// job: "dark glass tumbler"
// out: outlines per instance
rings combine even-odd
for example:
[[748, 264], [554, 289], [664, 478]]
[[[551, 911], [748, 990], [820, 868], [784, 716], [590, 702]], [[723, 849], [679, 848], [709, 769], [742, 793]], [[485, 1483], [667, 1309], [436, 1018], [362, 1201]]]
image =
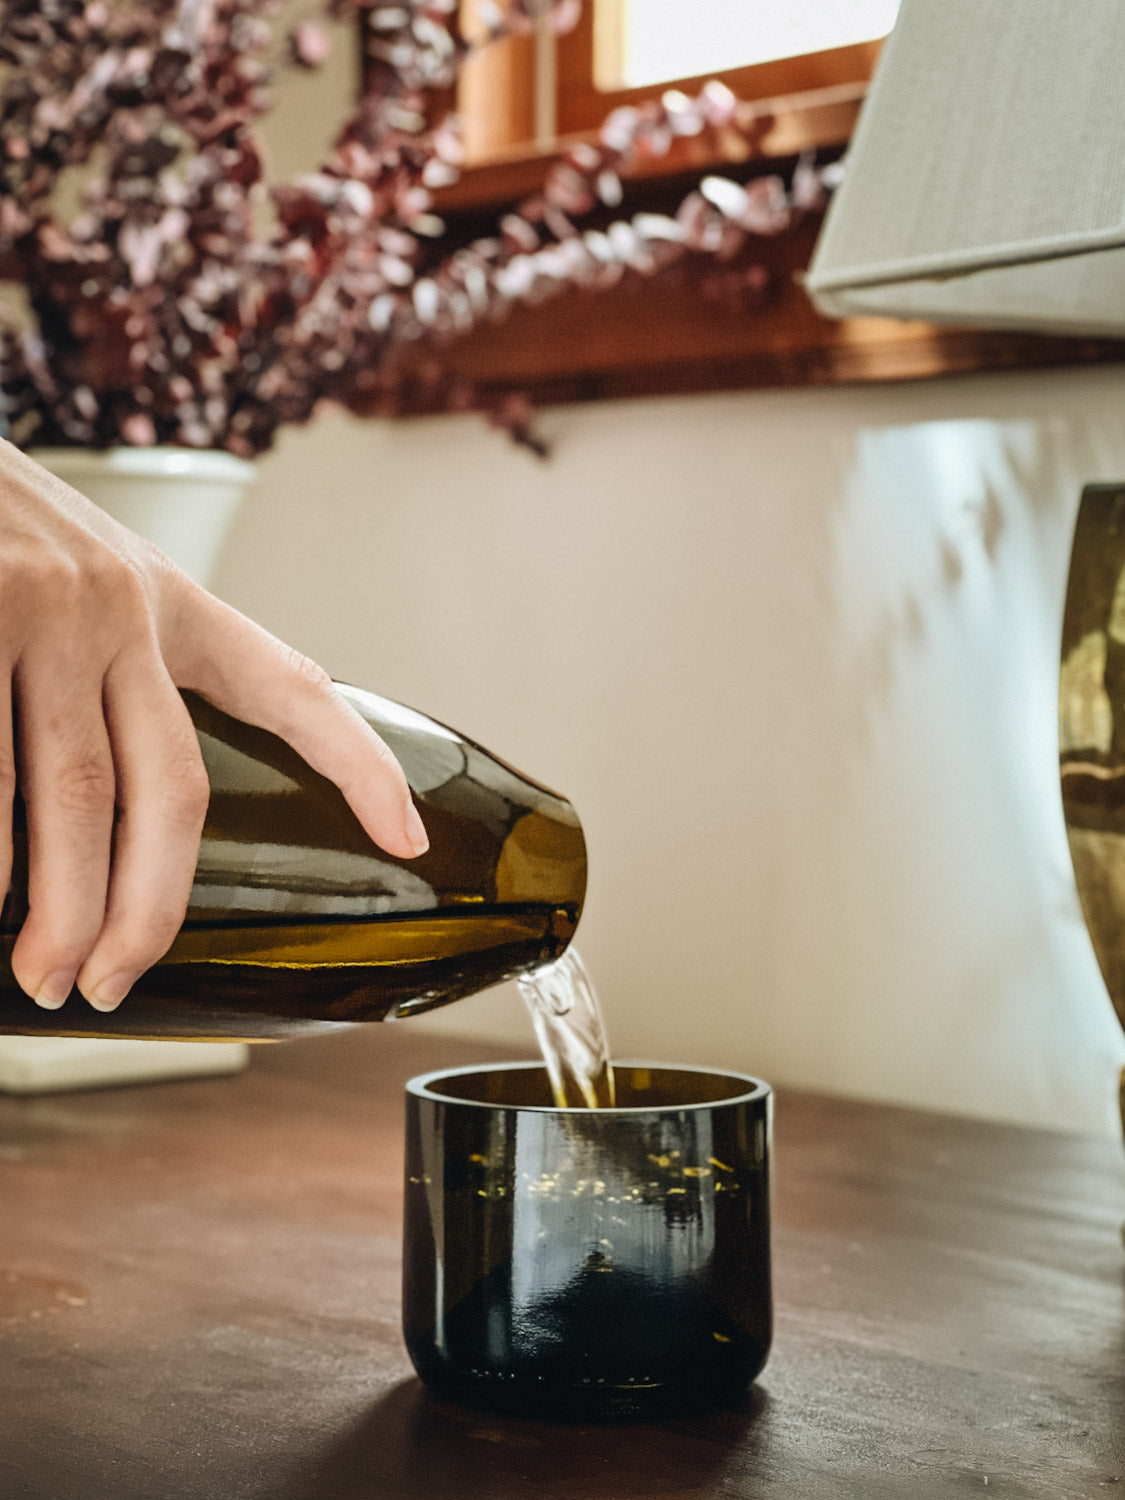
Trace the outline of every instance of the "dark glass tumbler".
[[740, 1402], [767, 1359], [772, 1333], [769, 1183], [772, 1096], [768, 1084], [732, 1072], [616, 1063], [617, 1108], [563, 1110], [553, 1105], [545, 1069], [539, 1064], [499, 1065], [424, 1075], [408, 1083], [403, 1310], [406, 1343], [418, 1374], [435, 1392], [486, 1409], [571, 1419], [638, 1417], [712, 1408]]

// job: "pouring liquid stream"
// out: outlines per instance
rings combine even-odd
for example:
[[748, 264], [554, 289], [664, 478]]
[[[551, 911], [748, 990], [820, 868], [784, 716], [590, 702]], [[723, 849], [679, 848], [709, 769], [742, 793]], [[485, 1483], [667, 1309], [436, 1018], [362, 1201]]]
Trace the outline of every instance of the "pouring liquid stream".
[[518, 979], [518, 986], [530, 1013], [536, 1036], [545, 1061], [555, 1103], [558, 1107], [613, 1108], [616, 1102], [613, 1070], [600, 1000], [579, 955], [571, 944], [559, 959]]

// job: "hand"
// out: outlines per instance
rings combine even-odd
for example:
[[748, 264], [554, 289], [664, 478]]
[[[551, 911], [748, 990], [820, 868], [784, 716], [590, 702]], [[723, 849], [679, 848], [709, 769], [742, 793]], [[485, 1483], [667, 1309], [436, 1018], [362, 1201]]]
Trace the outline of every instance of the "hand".
[[407, 858], [424, 852], [428, 841], [401, 769], [386, 745], [340, 696], [323, 670], [196, 585], [153, 548], [7, 442], [0, 439], [0, 681], [10, 681], [11, 708], [0, 701], [0, 895], [10, 880], [12, 801], [17, 781], [26, 807], [29, 854], [29, 913], [15, 944], [11, 963], [18, 984], [46, 1009], [60, 1007], [75, 985], [97, 1010], [114, 1010], [139, 976], [165, 953], [181, 926], [190, 895], [209, 790], [194, 728], [177, 688], [192, 689], [223, 711], [283, 737], [316, 769], [338, 785], [371, 838], [392, 854]]

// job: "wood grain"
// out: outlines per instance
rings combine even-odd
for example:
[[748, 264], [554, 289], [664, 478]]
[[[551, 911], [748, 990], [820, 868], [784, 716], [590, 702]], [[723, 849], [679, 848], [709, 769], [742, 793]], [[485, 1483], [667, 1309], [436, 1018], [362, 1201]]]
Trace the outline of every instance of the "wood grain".
[[415, 1382], [397, 1332], [402, 1082], [416, 1070], [484, 1059], [482, 1048], [412, 1032], [408, 1023], [260, 1050], [243, 1077], [32, 1100], [0, 1099], [0, 1495], [5, 1500], [488, 1500], [821, 1500], [936, 1500], [970, 1494], [1068, 1500], [1125, 1492], [1125, 1161], [1116, 1143], [780, 1092], [777, 1117], [776, 1348], [745, 1410], [652, 1426], [579, 1428], [482, 1416], [433, 1400]]

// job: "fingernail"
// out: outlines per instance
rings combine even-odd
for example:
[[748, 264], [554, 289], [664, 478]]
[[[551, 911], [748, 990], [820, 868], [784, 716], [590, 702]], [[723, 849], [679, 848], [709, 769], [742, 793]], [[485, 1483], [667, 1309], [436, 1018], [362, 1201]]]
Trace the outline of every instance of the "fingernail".
[[415, 855], [419, 855], [425, 852], [429, 846], [429, 839], [419, 814], [412, 802], [407, 811], [405, 826], [406, 835]]
[[36, 1004], [42, 1008], [52, 1010], [60, 1008], [69, 996], [73, 987], [75, 975], [73, 970], [55, 971], [43, 981], [34, 997]]
[[132, 972], [123, 971], [108, 977], [99, 982], [86, 997], [90, 1005], [98, 1011], [107, 1012], [114, 1011], [130, 991], [135, 977]]

